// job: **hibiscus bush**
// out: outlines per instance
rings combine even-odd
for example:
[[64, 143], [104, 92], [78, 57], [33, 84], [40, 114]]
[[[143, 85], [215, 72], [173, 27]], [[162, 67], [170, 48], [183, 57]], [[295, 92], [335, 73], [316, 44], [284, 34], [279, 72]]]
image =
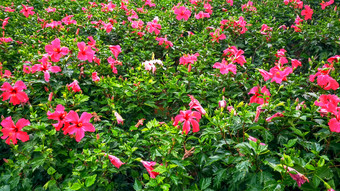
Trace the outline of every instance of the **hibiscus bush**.
[[339, 2], [332, 0], [326, 1], [287, 0], [241, 1], [225, 0], [138, 0], [134, 1], [124, 0], [44, 0], [2, 0], [0, 4], [1, 37], [0, 42], [0, 113], [1, 117], [0, 170], [0, 190], [236, 190], [317, 190], [335, 190], [340, 188], [340, 97], [339, 90], [340, 74], [340, 35]]

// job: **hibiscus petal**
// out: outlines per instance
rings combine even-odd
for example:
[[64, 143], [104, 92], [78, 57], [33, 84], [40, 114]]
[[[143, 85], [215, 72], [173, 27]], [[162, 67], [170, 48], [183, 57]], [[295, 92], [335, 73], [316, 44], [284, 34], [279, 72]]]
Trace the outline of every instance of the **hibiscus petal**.
[[77, 113], [75, 111], [71, 110], [67, 115], [65, 118], [65, 122], [76, 123], [78, 123], [79, 119], [79, 117]]
[[13, 121], [11, 117], [12, 116], [8, 117], [1, 122], [1, 125], [5, 128], [14, 128], [15, 126]]
[[85, 132], [80, 128], [77, 128], [76, 135], [76, 141], [79, 142], [80, 142], [83, 137], [85, 136]]
[[16, 133], [16, 137], [23, 142], [25, 142], [29, 140], [29, 134], [28, 136], [27, 132], [20, 131]]
[[30, 125], [30, 121], [26, 119], [22, 118], [21, 119], [20, 118], [16, 124], [16, 128], [17, 127], [20, 132], [22, 128], [26, 126]]

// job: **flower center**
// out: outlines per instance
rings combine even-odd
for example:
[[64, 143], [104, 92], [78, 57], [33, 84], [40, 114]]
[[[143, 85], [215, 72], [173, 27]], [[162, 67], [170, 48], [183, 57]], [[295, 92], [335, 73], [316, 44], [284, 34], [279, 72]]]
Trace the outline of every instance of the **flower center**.
[[82, 123], [81, 122], [77, 124], [78, 129], [79, 128], [82, 127]]

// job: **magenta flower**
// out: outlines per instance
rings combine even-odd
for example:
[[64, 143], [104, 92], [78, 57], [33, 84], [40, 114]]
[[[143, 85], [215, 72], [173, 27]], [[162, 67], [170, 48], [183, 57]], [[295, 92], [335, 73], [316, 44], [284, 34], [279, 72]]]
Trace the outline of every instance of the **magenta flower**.
[[117, 74], [118, 72], [116, 67], [114, 66], [117, 65], [122, 65], [122, 63], [120, 61], [116, 60], [110, 56], [111, 57], [107, 58], [108, 63], [109, 63], [113, 73]]
[[199, 120], [201, 119], [201, 115], [199, 112], [188, 110], [184, 111], [180, 111], [180, 114], [175, 117], [175, 120], [173, 124], [175, 126], [177, 126], [179, 122], [183, 122], [183, 132], [181, 133], [185, 133], [187, 135], [191, 128], [192, 125], [193, 129], [193, 132], [198, 132], [199, 130]]
[[78, 81], [76, 80], [74, 80], [71, 84], [67, 85], [69, 91], [71, 87], [73, 91], [76, 92], [77, 92], [81, 91], [81, 89], [79, 85], [78, 86]]
[[197, 53], [190, 55], [191, 54], [186, 55], [188, 54], [184, 54], [180, 59], [179, 61], [180, 63], [178, 64], [183, 64], [184, 66], [188, 64], [188, 72], [192, 71], [191, 70], [191, 64], [194, 64], [197, 60], [198, 55], [199, 57], [199, 53]]
[[60, 59], [62, 55], [67, 55], [69, 53], [69, 49], [66, 47], [60, 47], [60, 39], [58, 38], [51, 42], [51, 45], [47, 45], [46, 44], [45, 49], [49, 56], [51, 56], [51, 61], [55, 62], [59, 62]]
[[65, 25], [76, 24], [77, 24], [77, 21], [73, 20], [72, 21], [72, 17], [75, 17], [72, 15], [70, 15], [65, 17], [61, 20]]
[[114, 46], [109, 46], [109, 48], [112, 53], [115, 57], [117, 59], [118, 59], [118, 55], [122, 52], [121, 49], [120, 45], [116, 45]]
[[139, 21], [132, 21], [131, 23], [131, 27], [137, 29], [141, 30], [143, 28], [144, 22], [141, 20], [137, 20]]
[[25, 142], [29, 140], [29, 134], [28, 136], [27, 132], [23, 132], [22, 129], [24, 127], [30, 125], [30, 122], [27, 120], [23, 118], [19, 119], [15, 126], [11, 117], [12, 116], [8, 117], [1, 122], [3, 129], [1, 129], [3, 135], [1, 138], [1, 139], [5, 139], [7, 138], [6, 142], [9, 146], [11, 140], [14, 145], [17, 144], [17, 139], [22, 140], [20, 141]]
[[26, 6], [22, 4], [23, 8], [20, 12], [21, 13], [26, 17], [27, 17], [28, 19], [29, 15], [33, 15], [36, 13], [33, 11], [31, 11], [35, 8], [33, 7]]
[[244, 51], [240, 49], [238, 49], [234, 46], [230, 46], [232, 47], [229, 47], [223, 51], [223, 55], [221, 56], [226, 56], [230, 59], [232, 63], [237, 63], [241, 65], [242, 67], [246, 62], [245, 58], [243, 54], [244, 54]]
[[97, 72], [93, 72], [91, 76], [92, 76], [92, 81], [98, 82], [99, 80], [100, 82], [100, 78], [97, 76]]
[[222, 63], [218, 62], [217, 62], [213, 65], [213, 69], [214, 68], [220, 69], [220, 73], [223, 74], [228, 74], [230, 72], [234, 73], [236, 76], [237, 69], [236, 65], [232, 64], [228, 64], [228, 62], [224, 59], [226, 58], [223, 58]]
[[321, 95], [318, 100], [314, 102], [315, 105], [320, 107], [328, 112], [329, 112], [335, 115], [337, 114], [337, 106], [339, 102], [340, 104], [340, 98], [338, 96], [329, 94], [330, 95]]
[[226, 35], [220, 32], [220, 29], [219, 28], [214, 31], [216, 32], [213, 32], [209, 33], [212, 38], [211, 40], [212, 42], [217, 41], [215, 42], [219, 43], [219, 40], [223, 40], [226, 39]]
[[166, 35], [164, 38], [158, 37], [156, 37], [156, 39], [159, 43], [159, 45], [165, 44], [167, 46], [164, 48], [168, 49], [169, 47], [173, 47], [173, 43], [170, 41], [168, 41]]
[[334, 0], [330, 0], [326, 2], [322, 1], [322, 3], [320, 3], [321, 6], [323, 10], [328, 6], [332, 5], [334, 2]]
[[252, 88], [248, 94], [254, 94], [250, 99], [250, 103], [257, 103], [261, 105], [265, 103], [268, 103], [269, 97], [270, 96], [271, 96], [270, 92], [269, 91], [266, 87], [267, 86], [265, 86], [261, 88], [258, 86], [256, 86]]
[[65, 118], [67, 116], [67, 112], [65, 110], [64, 105], [63, 107], [60, 103], [59, 106], [58, 104], [54, 113], [51, 113], [49, 110], [47, 113], [48, 119], [52, 119], [57, 121], [57, 123], [53, 124], [51, 124], [55, 127], [56, 131], [59, 131], [63, 126], [65, 124], [65, 128], [66, 128], [70, 125], [67, 123], [65, 123]]
[[332, 64], [334, 61], [337, 62], [339, 62], [340, 60], [340, 55], [337, 55], [333, 56], [327, 59], [328, 62]]
[[150, 161], [142, 161], [144, 160], [141, 161], [143, 165], [146, 169], [150, 176], [150, 178], [154, 178], [152, 179], [157, 178], [155, 177], [159, 175], [159, 173], [157, 172], [153, 172], [154, 168], [153, 168], [157, 163], [152, 161], [148, 162]]
[[328, 75], [319, 75], [317, 78], [317, 84], [323, 88], [323, 89], [328, 90], [332, 89], [333, 90], [337, 90], [339, 87], [339, 83], [334, 79], [332, 77]]
[[86, 46], [85, 42], [81, 42], [77, 44], [77, 45], [79, 49], [78, 58], [80, 60], [86, 61], [87, 60], [90, 62], [92, 62], [95, 52], [95, 51], [92, 50], [91, 46]]
[[116, 156], [105, 154], [104, 156], [107, 156], [108, 155], [108, 157], [110, 161], [113, 165], [119, 169], [121, 165], [126, 164], [124, 163], [118, 158]]
[[206, 18], [210, 18], [210, 14], [209, 13], [205, 13], [202, 11], [200, 11], [196, 16], [195, 14], [195, 18], [198, 19]]
[[2, 29], [5, 29], [5, 27], [8, 23], [8, 21], [10, 17], [8, 17], [4, 19], [2, 25]]
[[305, 16], [304, 20], [308, 20], [308, 19], [312, 20], [313, 9], [310, 8], [309, 5], [305, 5], [304, 8], [306, 9], [302, 10], [301, 15], [304, 15]]
[[53, 12], [57, 11], [56, 10], [56, 8], [49, 7], [45, 9], [48, 13]]
[[17, 81], [13, 87], [7, 82], [6, 82], [1, 86], [0, 90], [3, 91], [3, 92], [0, 97], [4, 98], [1, 100], [4, 101], [10, 99], [10, 103], [14, 104], [12, 105], [17, 105], [21, 103], [26, 103], [29, 99], [26, 93], [22, 91], [24, 90], [22, 89], [27, 89], [26, 85], [21, 81]]
[[46, 82], [49, 82], [50, 77], [50, 73], [48, 72], [57, 73], [61, 71], [61, 70], [59, 66], [52, 66], [52, 64], [51, 63], [47, 61], [47, 57], [44, 57], [38, 61], [42, 63], [43, 64], [36, 64], [33, 66], [32, 67], [32, 73], [35, 73], [37, 71], [42, 71], [44, 74], [44, 78]]
[[159, 23], [158, 25], [158, 20], [154, 19], [152, 22], [148, 22], [146, 28], [146, 30], [150, 33], [156, 32], [155, 33], [156, 35], [160, 34], [161, 25]]
[[92, 117], [92, 115], [86, 112], [83, 112], [80, 118], [79, 117], [77, 113], [75, 111], [71, 110], [67, 115], [65, 118], [65, 122], [70, 123], [72, 123], [68, 127], [63, 129], [65, 135], [68, 134], [75, 134], [76, 136], [76, 141], [78, 142], [82, 141], [81, 140], [85, 135], [85, 133], [86, 131], [91, 132], [95, 132], [95, 127], [90, 123], [89, 122]]
[[295, 59], [293, 59], [291, 60], [292, 66], [293, 70], [294, 69], [298, 67], [298, 66], [302, 66], [301, 62]]
[[338, 133], [340, 133], [340, 107], [338, 107], [338, 110], [335, 118], [330, 119], [328, 125], [329, 125], [330, 131]]
[[229, 3], [231, 7], [232, 5], [233, 7], [233, 0], [226, 0], [226, 3]]
[[[284, 167], [292, 178], [293, 179], [296, 181], [299, 187], [307, 181], [309, 182], [309, 179], [305, 176], [294, 169], [293, 168], [284, 166]], [[297, 174], [295, 174], [289, 173], [289, 172], [293, 171]]]
[[183, 19], [187, 21], [191, 15], [191, 11], [185, 7], [184, 6], [178, 7], [180, 8], [176, 7], [174, 8], [174, 12], [177, 16], [176, 17], [177, 20], [179, 20]]
[[293, 72], [292, 68], [288, 67], [280, 68], [277, 66], [274, 67], [270, 69], [270, 73], [272, 74], [271, 77], [272, 78], [271, 82], [275, 82], [274, 81], [279, 84], [283, 83], [281, 82], [283, 81], [287, 81], [287, 76], [291, 73]]

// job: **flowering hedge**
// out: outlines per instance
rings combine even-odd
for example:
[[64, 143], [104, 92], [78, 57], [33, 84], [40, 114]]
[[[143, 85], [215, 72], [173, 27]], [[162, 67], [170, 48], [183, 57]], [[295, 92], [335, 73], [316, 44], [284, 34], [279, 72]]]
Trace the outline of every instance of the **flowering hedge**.
[[263, 1], [203, 0], [172, 1], [168, 0], [116, 0], [110, 1], [64, 0], [38, 0], [16, 1], [2, 0], [0, 4], [0, 18], [2, 22], [0, 44], [0, 112], [1, 116], [0, 171], [0, 190], [231, 190], [334, 190], [339, 187], [340, 178], [340, 97], [339, 90], [340, 74], [340, 37], [339, 2], [334, 1], [270, 0]]

